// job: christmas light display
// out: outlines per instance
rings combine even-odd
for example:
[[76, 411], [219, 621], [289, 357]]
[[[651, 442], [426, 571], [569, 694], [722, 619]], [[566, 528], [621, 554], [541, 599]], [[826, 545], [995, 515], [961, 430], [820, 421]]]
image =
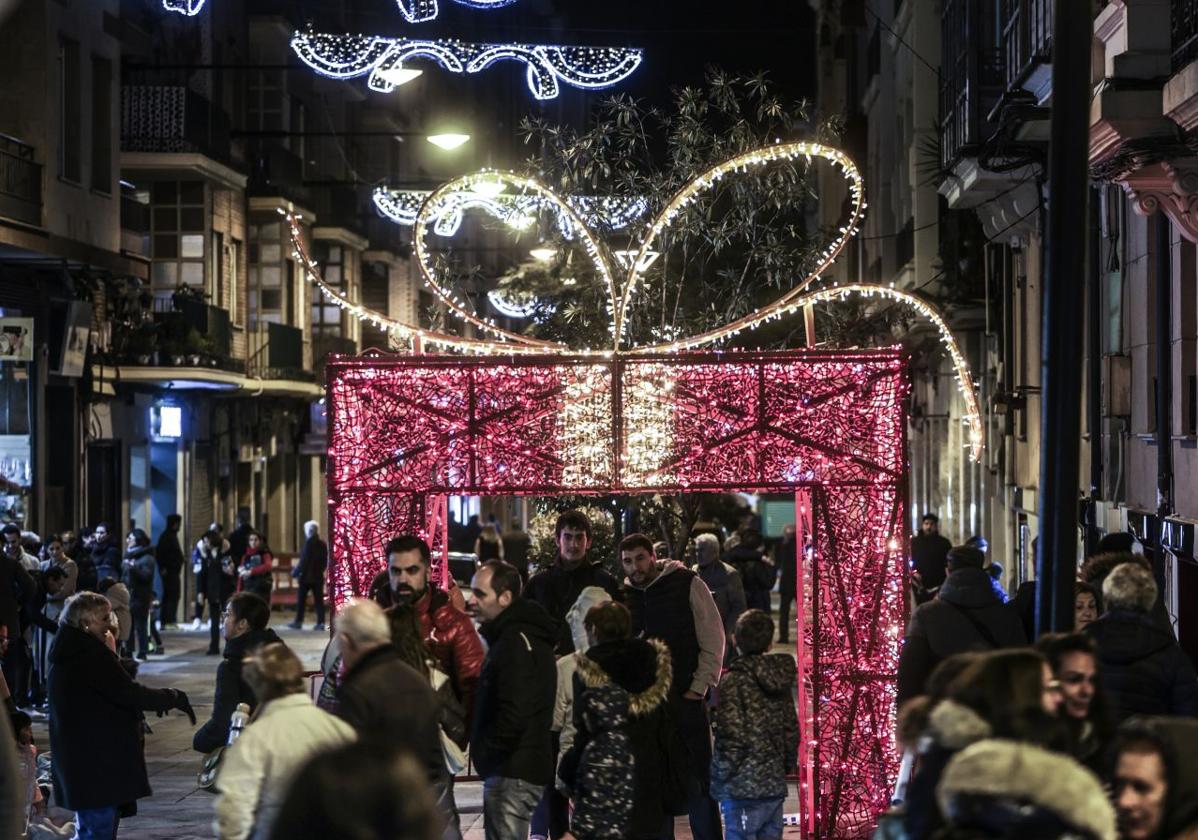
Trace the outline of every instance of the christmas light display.
[[207, 0], [161, 0], [165, 10], [178, 13], [187, 16], [195, 16], [202, 10]]
[[438, 574], [443, 580], [443, 530], [438, 513], [447, 494], [484, 495], [687, 491], [805, 492], [812, 500], [815, 548], [803, 570], [804, 588], [799, 599], [804, 708], [803, 807], [809, 837], [862, 838], [888, 799], [896, 761], [893, 739], [894, 681], [904, 612], [903, 513], [906, 371], [900, 351], [859, 352], [685, 353], [638, 358], [552, 355], [501, 359], [415, 356], [331, 360], [327, 367], [329, 424], [328, 493], [331, 510], [331, 589], [335, 605], [363, 592], [383, 565], [382, 549], [387, 539], [405, 531], [430, 535]]
[[468, 43], [453, 39], [423, 40], [401, 37], [392, 38], [360, 35], [340, 35], [296, 32], [290, 43], [296, 55], [318, 73], [332, 78], [345, 79], [367, 76], [367, 87], [377, 92], [391, 92], [395, 86], [384, 74], [387, 70], [404, 65], [413, 59], [430, 60], [452, 73], [477, 73], [502, 60], [514, 60], [527, 64], [526, 80], [531, 93], [539, 100], [557, 98], [562, 84], [582, 89], [601, 89], [613, 86], [631, 75], [641, 63], [643, 55], [639, 49], [630, 48], [520, 44]]
[[[413, 23], [423, 22], [435, 19], [439, 13], [439, 6], [437, 0], [396, 0], [398, 6], [401, 13], [408, 22]], [[510, 5], [518, 0], [454, 0], [460, 4], [480, 9], [490, 9]]]
[[[504, 195], [488, 196], [464, 192], [447, 199], [439, 208], [439, 214], [433, 222], [433, 232], [439, 236], [452, 237], [459, 231], [465, 211], [475, 209], [485, 212], [516, 230], [526, 230], [536, 222], [535, 214], [542, 211], [552, 211], [552, 206], [534, 196], [518, 195]], [[592, 229], [624, 230], [648, 213], [648, 201], [641, 197], [597, 196], [571, 196], [566, 199]], [[396, 223], [406, 227], [414, 226], [421, 206], [432, 191], [396, 189], [377, 187], [373, 193], [374, 204], [382, 214]], [[573, 240], [575, 233], [567, 217], [555, 213], [556, 226], [565, 238]]]

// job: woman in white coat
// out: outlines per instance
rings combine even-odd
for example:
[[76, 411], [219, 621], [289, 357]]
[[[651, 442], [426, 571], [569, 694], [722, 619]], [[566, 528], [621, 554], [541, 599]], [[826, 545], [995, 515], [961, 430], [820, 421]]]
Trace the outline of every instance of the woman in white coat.
[[238, 740], [226, 752], [217, 780], [219, 795], [216, 802], [217, 832], [221, 840], [265, 840], [270, 837], [272, 827], [294, 776], [317, 754], [352, 742], [356, 737], [350, 725], [315, 706], [305, 690], [302, 664], [295, 654], [280, 642], [263, 646], [246, 658], [242, 676], [261, 702], [252, 720]]

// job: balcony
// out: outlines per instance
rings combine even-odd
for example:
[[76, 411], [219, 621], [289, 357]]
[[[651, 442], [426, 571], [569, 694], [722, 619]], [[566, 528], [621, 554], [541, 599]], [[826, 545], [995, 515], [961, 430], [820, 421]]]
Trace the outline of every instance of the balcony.
[[258, 333], [252, 343], [255, 349], [247, 364], [247, 374], [253, 378], [290, 380], [305, 382], [314, 382], [315, 378], [312, 372], [305, 369], [303, 331], [295, 327], [274, 323], [265, 323], [266, 330]]
[[0, 216], [40, 228], [42, 220], [42, 166], [34, 160], [34, 148], [11, 137], [0, 135]]
[[122, 88], [121, 146], [122, 152], [141, 152], [175, 154], [184, 153], [197, 153], [225, 164], [231, 164], [231, 135], [228, 117], [223, 110], [201, 95], [182, 85], [152, 84], [126, 84]]
[[310, 190], [304, 186], [303, 160], [276, 141], [265, 140], [251, 142], [248, 150], [251, 173], [249, 183], [250, 195], [280, 197], [306, 207], [311, 207], [313, 198]]
[[1172, 71], [1177, 72], [1198, 58], [1198, 0], [1172, 0], [1171, 9]]
[[977, 3], [966, 0], [946, 0], [941, 18], [942, 56], [941, 68], [942, 78], [940, 104], [940, 145], [942, 170], [949, 171], [964, 157], [974, 157], [994, 129], [987, 121], [987, 117], [1004, 92], [1005, 80], [1002, 51], [992, 46], [995, 42], [992, 18], [982, 13]]
[[[1006, 86], [1011, 91], [1021, 89], [1032, 94], [1038, 103], [1043, 103], [1049, 94], [1051, 83], [1051, 42], [1053, 21], [1052, 0], [1002, 0], [1002, 28], [1001, 39]], [[1091, 13], [1087, 4], [1084, 13]]]

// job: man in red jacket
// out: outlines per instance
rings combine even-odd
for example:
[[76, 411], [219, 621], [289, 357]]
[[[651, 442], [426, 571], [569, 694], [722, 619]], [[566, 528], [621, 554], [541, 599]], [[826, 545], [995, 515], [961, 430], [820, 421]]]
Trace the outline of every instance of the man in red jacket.
[[386, 609], [400, 603], [411, 604], [419, 617], [426, 645], [438, 661], [440, 669], [451, 677], [456, 694], [465, 709], [467, 720], [471, 719], [477, 685], [485, 653], [480, 639], [470, 618], [453, 606], [448, 595], [430, 581], [431, 553], [428, 544], [421, 538], [411, 535], [403, 535], [390, 540], [385, 549], [389, 567], [373, 579], [370, 589], [370, 597]]

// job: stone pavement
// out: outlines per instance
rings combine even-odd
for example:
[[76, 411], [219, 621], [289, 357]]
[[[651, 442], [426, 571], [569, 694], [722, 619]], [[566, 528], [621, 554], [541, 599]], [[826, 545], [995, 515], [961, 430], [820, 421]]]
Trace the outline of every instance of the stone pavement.
[[[192, 727], [186, 717], [175, 711], [165, 718], [149, 717], [153, 733], [146, 738], [146, 757], [153, 796], [138, 802], [138, 816], [122, 822], [120, 837], [124, 840], [207, 840], [216, 836], [212, 828], [214, 796], [198, 789], [195, 782], [200, 756], [191, 749]], [[163, 634], [167, 654], [142, 664], [138, 679], [151, 687], [177, 687], [188, 693], [200, 723], [210, 715], [217, 657], [205, 656], [209, 634], [205, 628], [203, 632], [174, 631]], [[317, 670], [327, 637], [325, 633], [292, 630], [284, 626], [289, 617], [277, 612], [271, 625], [304, 662], [306, 669]], [[455, 788], [465, 840], [484, 840], [481, 783], [459, 783]], [[40, 751], [49, 750], [48, 736], [44, 722], [35, 726], [35, 739]], [[684, 818], [677, 821], [676, 838], [689, 840], [691, 834]], [[52, 808], [54, 818], [69, 818], [70, 813]], [[797, 801], [787, 801], [787, 812], [797, 812]], [[797, 828], [787, 828], [786, 838], [800, 836]]]

